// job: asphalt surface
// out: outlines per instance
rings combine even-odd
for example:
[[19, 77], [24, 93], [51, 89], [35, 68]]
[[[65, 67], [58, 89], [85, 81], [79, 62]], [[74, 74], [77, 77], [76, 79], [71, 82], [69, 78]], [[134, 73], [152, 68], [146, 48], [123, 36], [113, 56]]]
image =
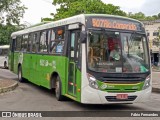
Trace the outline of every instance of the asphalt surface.
[[[160, 97], [159, 93], [152, 93], [150, 99], [146, 101], [148, 102], [143, 103], [127, 104], [122, 104], [116, 105], [118, 104], [104, 105], [84, 105], [68, 99], [68, 100], [61, 102], [57, 101], [55, 97], [54, 91], [51, 91], [42, 87], [37, 86], [29, 82], [25, 82], [27, 83], [19, 83], [19, 86], [13, 91], [1, 94], [0, 95], [0, 111], [107, 111], [136, 111], [160, 111]], [[17, 75], [16, 75], [12, 73], [7, 70], [1, 70], [0, 68], [0, 78], [3, 79], [12, 79], [17, 82]], [[97, 120], [105, 119], [106, 120], [124, 120], [131, 119], [135, 120], [144, 119], [146, 120], [147, 118], [137, 118], [139, 117], [133, 118], [128, 117], [122, 118], [118, 117], [93, 117]], [[37, 120], [41, 120], [48, 119], [52, 120], [56, 119], [61, 120], [69, 120], [72, 118], [66, 117], [64, 118], [37, 118]], [[153, 76], [153, 81], [155, 78], [155, 80], [159, 79], [159, 73], [155, 72]], [[85, 118], [81, 117], [77, 117], [72, 119], [76, 119], [82, 120], [86, 119], [88, 120], [92, 119], [94, 119], [90, 117]], [[150, 120], [159, 120], [159, 118], [148, 118]], [[2, 120], [8, 120], [8, 118], [2, 118]], [[14, 118], [20, 120], [23, 118]], [[34, 120], [36, 118], [29, 118]]]

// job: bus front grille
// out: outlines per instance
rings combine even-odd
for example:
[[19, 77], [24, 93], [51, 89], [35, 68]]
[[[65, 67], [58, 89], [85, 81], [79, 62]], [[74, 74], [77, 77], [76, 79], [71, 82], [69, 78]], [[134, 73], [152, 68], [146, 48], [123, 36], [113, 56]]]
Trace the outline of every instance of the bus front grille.
[[143, 78], [141, 78], [137, 77], [135, 78], [131, 77], [133, 78], [129, 77], [128, 78], [120, 77], [112, 77], [114, 78], [110, 77], [103, 77], [99, 78], [99, 79], [106, 83], [115, 84], [136, 84], [144, 81], [146, 79]]
[[138, 91], [136, 90], [113, 90], [107, 89], [105, 90], [109, 93], [132, 93]]
[[136, 96], [128, 96], [128, 98], [126, 99], [117, 99], [116, 96], [105, 96], [106, 100], [109, 102], [115, 102], [128, 101], [133, 101], [138, 97]]
[[142, 81], [105, 81], [105, 83], [114, 84], [137, 84], [141, 82]]

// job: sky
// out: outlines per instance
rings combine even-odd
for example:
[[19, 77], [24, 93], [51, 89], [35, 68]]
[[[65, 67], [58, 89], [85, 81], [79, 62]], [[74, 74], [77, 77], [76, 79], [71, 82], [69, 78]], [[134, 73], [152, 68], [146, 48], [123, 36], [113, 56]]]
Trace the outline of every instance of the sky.
[[[22, 18], [21, 23], [25, 24], [29, 26], [38, 23], [40, 23], [41, 19], [41, 18], [50, 17], [50, 13], [56, 13], [56, 6], [53, 6], [52, 3], [53, 0], [21, 0], [22, 4], [23, 4], [28, 8], [25, 12], [23, 19]], [[142, 12], [147, 16], [158, 15], [156, 14], [160, 13], [160, 0], [101, 0], [105, 3], [108, 4], [112, 4], [116, 6], [120, 6], [120, 9], [126, 12], [126, 13], [130, 12], [134, 13], [138, 12]]]

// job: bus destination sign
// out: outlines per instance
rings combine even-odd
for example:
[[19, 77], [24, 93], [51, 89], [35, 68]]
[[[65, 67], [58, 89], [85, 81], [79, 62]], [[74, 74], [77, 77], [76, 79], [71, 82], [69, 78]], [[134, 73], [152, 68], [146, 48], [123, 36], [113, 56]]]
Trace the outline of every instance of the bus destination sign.
[[108, 19], [102, 19], [96, 18], [92, 18], [92, 26], [95, 27], [110, 28], [115, 29], [119, 29], [128, 30], [137, 31], [138, 29], [137, 24], [136, 23], [122, 20]]

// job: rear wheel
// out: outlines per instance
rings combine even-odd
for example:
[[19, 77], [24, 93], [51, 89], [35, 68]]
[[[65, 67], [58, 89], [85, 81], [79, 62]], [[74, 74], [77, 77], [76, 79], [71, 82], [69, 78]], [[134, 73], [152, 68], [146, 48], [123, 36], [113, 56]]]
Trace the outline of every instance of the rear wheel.
[[20, 65], [18, 68], [18, 81], [20, 82], [24, 82], [24, 78], [22, 76], [22, 67]]
[[58, 101], [63, 101], [64, 100], [64, 96], [62, 94], [62, 90], [61, 92], [62, 88], [61, 90], [62, 86], [61, 85], [61, 81], [58, 75], [56, 80], [55, 87], [55, 91], [56, 97]]

